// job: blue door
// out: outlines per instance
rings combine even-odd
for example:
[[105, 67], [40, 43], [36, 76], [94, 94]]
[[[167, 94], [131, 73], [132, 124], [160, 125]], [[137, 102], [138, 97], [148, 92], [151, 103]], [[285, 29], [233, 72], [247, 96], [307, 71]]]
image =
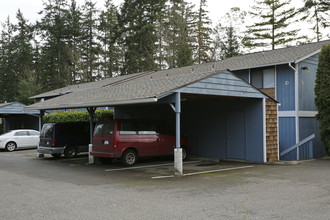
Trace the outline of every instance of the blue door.
[[245, 160], [246, 158], [246, 142], [245, 121], [245, 113], [240, 111], [234, 111], [227, 114], [227, 157], [230, 159], [238, 159]]

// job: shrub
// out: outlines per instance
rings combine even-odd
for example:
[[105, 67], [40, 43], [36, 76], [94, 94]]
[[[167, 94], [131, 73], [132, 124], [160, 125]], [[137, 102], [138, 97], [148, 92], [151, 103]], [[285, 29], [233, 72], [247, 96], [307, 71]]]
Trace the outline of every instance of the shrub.
[[[50, 113], [46, 114], [43, 118], [43, 122], [46, 123], [68, 122], [88, 121], [89, 121], [89, 113], [86, 111], [74, 111], [70, 112], [60, 112]], [[113, 115], [114, 111], [112, 110], [96, 110], [95, 113], [94, 117], [94, 121], [110, 120], [113, 119]]]

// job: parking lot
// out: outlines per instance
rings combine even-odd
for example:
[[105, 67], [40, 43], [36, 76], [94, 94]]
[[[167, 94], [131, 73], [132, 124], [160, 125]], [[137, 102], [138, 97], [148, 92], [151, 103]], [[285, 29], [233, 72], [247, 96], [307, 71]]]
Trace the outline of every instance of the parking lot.
[[103, 164], [87, 165], [88, 159], [86, 154], [73, 159], [57, 159], [50, 157], [38, 158], [35, 149], [10, 152], [0, 152], [0, 219], [147, 219], [270, 219], [329, 219], [330, 211], [330, 159], [315, 160], [295, 165], [272, 165], [250, 164], [211, 160], [204, 158], [192, 158], [184, 163], [184, 177], [173, 177], [174, 170], [172, 158], [153, 158], [141, 160], [133, 167], [128, 169], [116, 161], [111, 164]]

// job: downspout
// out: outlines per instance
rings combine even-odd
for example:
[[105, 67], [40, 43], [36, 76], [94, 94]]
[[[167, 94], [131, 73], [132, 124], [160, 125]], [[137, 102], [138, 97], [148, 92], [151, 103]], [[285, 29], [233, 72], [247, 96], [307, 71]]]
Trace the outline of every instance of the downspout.
[[296, 134], [296, 143], [300, 142], [299, 141], [299, 119], [298, 115], [299, 107], [299, 97], [298, 93], [299, 93], [298, 73], [298, 69], [296, 67], [292, 66], [291, 62], [287, 64], [289, 65], [288, 66], [295, 71], [295, 122], [296, 130], [295, 128]]

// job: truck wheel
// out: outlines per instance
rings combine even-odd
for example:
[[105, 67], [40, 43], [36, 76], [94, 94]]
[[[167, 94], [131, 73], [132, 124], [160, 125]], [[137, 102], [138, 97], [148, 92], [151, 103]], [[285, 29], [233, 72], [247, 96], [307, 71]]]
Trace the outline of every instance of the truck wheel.
[[136, 163], [137, 159], [137, 154], [135, 150], [133, 150], [129, 149], [131, 150], [126, 150], [122, 156], [122, 163], [126, 166], [132, 166]]
[[67, 147], [66, 148], [64, 154], [65, 158], [72, 158], [76, 157], [77, 153], [77, 149], [73, 146], [69, 146]]

